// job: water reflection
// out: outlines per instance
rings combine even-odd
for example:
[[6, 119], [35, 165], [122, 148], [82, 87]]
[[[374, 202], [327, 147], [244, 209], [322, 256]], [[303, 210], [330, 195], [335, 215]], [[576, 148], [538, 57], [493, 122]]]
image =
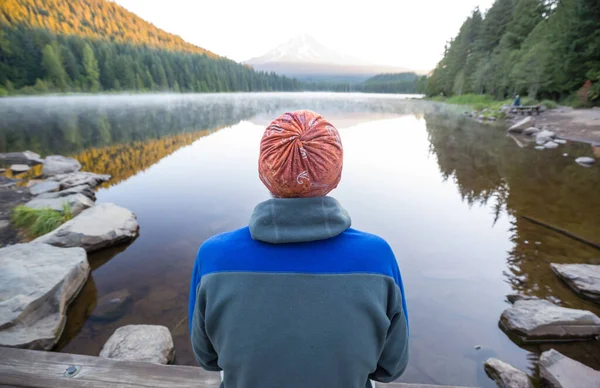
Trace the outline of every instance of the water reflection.
[[[102, 97], [0, 100], [0, 150], [29, 150], [75, 155], [87, 170], [114, 175], [112, 180], [98, 190], [98, 202], [114, 202], [137, 213], [141, 235], [130, 245], [90, 256], [94, 281], [77, 300], [60, 351], [96, 355], [115, 329], [126, 324], [157, 324], [167, 326], [174, 336], [178, 364], [194, 364], [186, 321], [189, 277], [198, 246], [211, 235], [245, 226], [254, 206], [269, 195], [256, 176], [258, 145], [264, 126], [281, 111], [308, 108], [322, 113], [339, 128], [345, 146], [345, 165], [341, 186], [332, 193], [350, 211], [354, 227], [381, 235], [391, 243], [403, 272], [411, 320], [411, 360], [403, 382], [495, 386], [483, 373], [482, 361], [495, 356], [533, 374], [541, 346], [518, 346], [497, 327], [500, 314], [507, 306], [505, 295], [517, 292], [553, 300], [565, 306], [588, 309], [600, 313], [598, 306], [579, 298], [550, 272], [549, 263], [592, 263], [600, 254], [590, 247], [525, 220], [523, 214], [594, 240], [600, 235], [598, 220], [600, 209], [600, 169], [579, 167], [572, 159], [596, 152], [586, 145], [572, 144], [546, 152], [518, 148], [501, 127], [465, 120], [440, 105], [388, 96], [317, 94], [272, 94], [236, 95]], [[110, 322], [93, 322], [89, 318], [99, 297], [125, 290], [133, 297], [131, 309], [123, 318]], [[560, 351], [594, 367], [600, 368], [599, 344], [590, 342], [556, 347]], [[34, 101], [41, 113], [32, 115]]]

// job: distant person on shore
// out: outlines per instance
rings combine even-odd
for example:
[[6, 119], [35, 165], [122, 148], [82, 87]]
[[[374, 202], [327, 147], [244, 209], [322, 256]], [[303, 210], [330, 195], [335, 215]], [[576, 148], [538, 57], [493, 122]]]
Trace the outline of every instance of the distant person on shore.
[[513, 106], [521, 106], [521, 102], [520, 95], [516, 95], [515, 98], [514, 103], [513, 101]]
[[190, 294], [189, 323], [194, 354], [199, 364], [209, 371], [222, 371], [222, 388], [362, 388], [371, 387], [372, 381], [391, 382], [404, 372], [408, 359], [408, 322], [403, 285], [396, 260], [391, 248], [382, 238], [352, 229], [350, 216], [337, 200], [326, 195], [339, 184], [342, 171], [343, 151], [340, 135], [335, 127], [321, 116], [311, 111], [297, 111], [279, 116], [266, 128], [261, 141], [258, 167], [259, 177], [274, 197], [257, 205], [247, 227], [210, 238], [200, 246], [193, 271]]

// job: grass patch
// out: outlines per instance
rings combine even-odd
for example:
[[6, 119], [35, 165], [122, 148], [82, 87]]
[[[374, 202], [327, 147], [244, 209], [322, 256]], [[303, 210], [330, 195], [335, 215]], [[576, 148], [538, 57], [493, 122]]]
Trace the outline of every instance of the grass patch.
[[19, 228], [23, 229], [30, 238], [35, 238], [51, 232], [73, 217], [70, 206], [66, 202], [63, 206], [63, 211], [62, 213], [49, 208], [43, 209], [34, 209], [21, 205], [14, 208], [11, 215], [12, 222]]
[[[439, 96], [428, 98], [429, 100], [458, 105], [467, 105], [472, 107], [476, 111], [481, 111], [485, 109], [490, 109], [498, 112], [503, 105], [513, 105], [513, 99], [499, 100], [495, 100], [492, 96], [476, 94], [464, 94], [459, 96], [445, 97]], [[538, 101], [527, 97], [521, 97], [521, 104], [526, 106], [535, 105], [545, 105], [547, 109], [554, 109], [559, 106], [555, 101], [549, 100]], [[503, 114], [499, 115], [494, 115], [495, 118], [503, 117]]]

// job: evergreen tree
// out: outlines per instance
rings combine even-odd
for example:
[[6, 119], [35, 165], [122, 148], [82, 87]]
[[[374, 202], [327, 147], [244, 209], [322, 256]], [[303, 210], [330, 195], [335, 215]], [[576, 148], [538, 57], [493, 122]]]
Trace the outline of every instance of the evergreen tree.
[[67, 75], [63, 67], [61, 62], [55, 53], [51, 45], [47, 44], [42, 51], [42, 66], [44, 70], [47, 81], [61, 90], [66, 90], [67, 85], [66, 81]]
[[99, 70], [98, 63], [96, 59], [93, 51], [89, 44], [85, 44], [83, 50], [83, 66], [84, 74], [86, 78], [86, 86], [88, 91], [95, 92], [99, 90]]

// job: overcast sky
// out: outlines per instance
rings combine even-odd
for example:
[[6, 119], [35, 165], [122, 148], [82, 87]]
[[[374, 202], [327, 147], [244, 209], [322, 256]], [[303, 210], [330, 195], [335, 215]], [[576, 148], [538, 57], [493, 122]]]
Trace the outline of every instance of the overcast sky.
[[300, 0], [296, 1], [274, 0], [114, 0], [119, 4], [162, 29], [180, 36], [187, 41], [237, 61], [242, 61], [262, 54], [297, 35], [308, 34], [324, 45], [338, 52], [352, 55], [372, 63], [397, 66], [420, 70], [431, 70], [441, 58], [445, 42], [455, 35], [463, 22], [477, 5], [483, 12], [491, 6], [493, 0], [373, 0], [354, 2], [347, 0]]

